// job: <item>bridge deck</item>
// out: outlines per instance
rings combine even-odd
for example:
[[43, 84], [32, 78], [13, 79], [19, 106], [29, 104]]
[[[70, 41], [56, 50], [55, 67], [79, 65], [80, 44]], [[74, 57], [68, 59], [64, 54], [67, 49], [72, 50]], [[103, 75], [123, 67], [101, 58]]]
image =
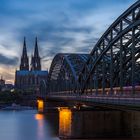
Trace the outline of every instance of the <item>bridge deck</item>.
[[60, 95], [50, 94], [52, 95], [48, 95], [47, 98], [55, 99], [59, 100], [72, 101], [76, 101], [90, 104], [95, 105], [93, 104], [98, 104], [108, 106], [119, 106], [119, 107], [121, 106], [129, 109], [129, 108], [131, 109], [140, 110], [140, 95], [128, 95], [130, 96], [123, 94], [125, 95], [79, 95], [75, 94], [71, 95], [60, 94], [62, 95], [58, 94]]

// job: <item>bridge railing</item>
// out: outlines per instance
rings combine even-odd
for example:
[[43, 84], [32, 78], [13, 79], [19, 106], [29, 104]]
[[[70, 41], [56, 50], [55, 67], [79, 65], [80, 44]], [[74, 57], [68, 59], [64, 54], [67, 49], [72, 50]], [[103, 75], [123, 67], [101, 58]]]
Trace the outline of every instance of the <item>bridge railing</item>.
[[126, 94], [120, 95], [122, 94], [116, 95], [111, 94], [109, 95], [83, 95], [72, 93], [74, 94], [67, 95], [63, 93], [58, 92], [56, 93], [51, 93], [47, 96], [50, 98], [54, 98], [67, 100], [76, 101], [76, 100], [79, 101], [83, 102], [96, 103], [106, 104], [121, 105], [127, 105], [136, 106], [140, 106], [140, 95], [124, 95]]

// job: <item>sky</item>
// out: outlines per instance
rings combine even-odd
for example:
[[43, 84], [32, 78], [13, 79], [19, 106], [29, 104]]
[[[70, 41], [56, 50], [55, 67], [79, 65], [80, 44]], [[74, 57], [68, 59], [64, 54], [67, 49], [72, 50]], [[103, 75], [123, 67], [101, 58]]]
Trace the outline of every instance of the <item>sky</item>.
[[101, 36], [119, 15], [120, 15], [130, 6], [138, 0], [0, 0], [0, 73], [6, 80], [7, 83], [13, 83], [16, 69], [19, 69], [20, 59], [22, 51], [23, 45], [23, 40], [24, 36], [26, 37], [27, 47], [29, 57], [33, 54], [35, 41], [35, 37], [38, 36], [38, 41], [43, 70], [48, 69], [54, 56], [58, 53], [90, 53], [90, 52], [98, 40]]

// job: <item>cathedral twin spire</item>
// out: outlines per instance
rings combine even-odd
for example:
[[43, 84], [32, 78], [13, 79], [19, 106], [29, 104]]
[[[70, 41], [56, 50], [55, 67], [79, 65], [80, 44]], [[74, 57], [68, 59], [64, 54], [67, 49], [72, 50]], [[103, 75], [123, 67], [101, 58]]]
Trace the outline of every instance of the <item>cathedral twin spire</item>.
[[[38, 48], [38, 41], [36, 36], [35, 45], [34, 54], [31, 59], [31, 70], [41, 70], [41, 65], [39, 53]], [[24, 36], [23, 50], [21, 58], [20, 70], [29, 70], [29, 59], [27, 55], [26, 40]]]
[[32, 56], [31, 63], [31, 70], [41, 70], [41, 66], [39, 53], [38, 48], [38, 43], [37, 36], [35, 42], [34, 56]]
[[27, 54], [26, 44], [26, 40], [24, 36], [23, 50], [21, 58], [20, 70], [29, 70], [29, 60]]

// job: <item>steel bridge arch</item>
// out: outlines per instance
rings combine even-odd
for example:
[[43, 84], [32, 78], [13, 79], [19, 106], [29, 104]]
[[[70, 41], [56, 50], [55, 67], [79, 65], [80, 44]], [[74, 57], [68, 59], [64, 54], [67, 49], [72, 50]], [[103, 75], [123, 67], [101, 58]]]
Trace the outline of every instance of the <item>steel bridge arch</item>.
[[81, 66], [82, 68], [85, 62], [86, 63], [88, 56], [88, 54], [57, 54], [54, 58], [51, 65], [48, 77], [47, 92], [50, 94], [58, 94], [60, 90], [62, 93], [62, 91], [70, 93], [75, 89], [75, 85], [79, 86], [78, 85], [78, 76], [81, 70]]
[[139, 61], [140, 57], [140, 5], [140, 1], [138, 1], [134, 4], [123, 13], [107, 30], [99, 40], [92, 50], [86, 63], [85, 63], [83, 68], [78, 78], [79, 86], [80, 84], [79, 92], [79, 93], [84, 94], [90, 89], [92, 93], [93, 88], [95, 93], [98, 93], [98, 89], [102, 89], [102, 93], [104, 94], [105, 92], [105, 88], [110, 88], [110, 92], [112, 95], [113, 91], [113, 87], [119, 87], [122, 94], [123, 92], [123, 87], [126, 86], [132, 86], [132, 92], [134, 95], [135, 91], [135, 86], [140, 83], [140, 79], [139, 81], [140, 75], [139, 73], [140, 65]]
[[44, 98], [46, 96], [47, 90], [47, 80], [42, 80], [41, 82], [40, 80], [39, 91], [39, 95], [37, 95], [41, 98]]

